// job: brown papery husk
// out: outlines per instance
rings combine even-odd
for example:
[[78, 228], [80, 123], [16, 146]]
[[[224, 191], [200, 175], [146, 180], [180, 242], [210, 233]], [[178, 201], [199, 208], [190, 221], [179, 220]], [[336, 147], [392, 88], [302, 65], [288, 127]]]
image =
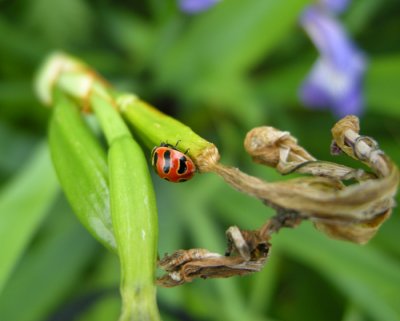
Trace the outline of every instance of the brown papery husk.
[[[266, 182], [258, 178], [246, 174], [235, 168], [216, 163], [211, 169], [237, 190], [257, 198], [267, 205], [277, 209], [278, 213], [294, 213], [303, 219], [308, 219], [314, 222], [317, 228], [332, 237], [347, 240], [358, 243], [365, 243], [372, 237], [383, 222], [390, 216], [391, 208], [395, 206], [394, 198], [399, 182], [399, 173], [397, 168], [383, 152], [379, 150], [375, 141], [371, 138], [358, 135], [359, 128], [358, 119], [354, 116], [348, 116], [336, 123], [332, 131], [335, 143], [344, 153], [362, 162], [371, 168], [374, 173], [367, 173], [363, 171], [346, 167], [338, 164], [318, 161], [303, 148], [297, 145], [297, 140], [287, 132], [282, 132], [271, 127], [262, 127], [254, 129], [246, 136], [245, 147], [255, 161], [275, 168], [285, 175], [289, 171], [309, 174], [313, 177], [298, 178], [281, 182]], [[359, 181], [348, 186], [341, 181], [350, 177]]]

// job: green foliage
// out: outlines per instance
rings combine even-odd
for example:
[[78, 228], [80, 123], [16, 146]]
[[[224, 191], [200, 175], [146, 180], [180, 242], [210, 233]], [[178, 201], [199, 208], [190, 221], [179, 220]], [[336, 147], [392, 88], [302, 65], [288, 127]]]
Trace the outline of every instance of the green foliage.
[[[95, 259], [96, 249], [95, 241], [87, 234], [75, 218], [64, 200], [57, 202], [51, 210], [47, 211], [49, 218], [41, 232], [40, 240], [37, 240], [19, 263], [13, 276], [7, 284], [0, 296], [0, 314], [4, 320], [22, 320], [26, 321], [43, 320], [62, 303], [72, 290], [80, 284], [82, 275], [90, 262]], [[22, 301], [24, 308], [19, 307]]]
[[382, 111], [386, 114], [398, 117], [400, 112], [398, 102], [399, 96], [397, 84], [400, 82], [400, 55], [395, 55], [391, 56], [385, 56], [372, 60], [366, 85], [368, 90], [366, 92], [368, 101], [372, 110]]
[[0, 292], [16, 264], [19, 260], [45, 216], [57, 193], [57, 184], [46, 147], [42, 145], [37, 150], [32, 159], [10, 183], [1, 191], [0, 198], [0, 242], [7, 245], [1, 252], [0, 279]]
[[355, 304], [360, 307], [373, 318], [377, 320], [397, 320], [400, 313], [400, 309], [398, 295], [398, 285], [400, 281], [400, 267], [398, 263], [387, 255], [378, 251], [371, 247], [363, 248], [358, 247], [331, 241], [315, 233], [310, 233], [310, 229], [302, 229], [294, 232], [298, 241], [294, 245], [293, 238], [282, 237], [282, 241], [276, 244], [286, 253], [288, 253], [308, 265], [314, 266], [315, 271], [323, 275], [331, 281], [340, 290], [347, 293], [352, 299]]
[[72, 43], [85, 43], [87, 40], [92, 27], [91, 22], [91, 13], [89, 8], [85, 2], [80, 0], [72, 0], [68, 1], [56, 0], [39, 0], [37, 1], [28, 3], [25, 15], [24, 26], [30, 29], [37, 35], [39, 39], [44, 38], [50, 43], [55, 46], [67, 46]]
[[179, 43], [165, 52], [162, 59], [158, 59], [161, 78], [167, 83], [174, 83], [178, 86], [185, 82], [194, 80], [193, 87], [204, 81], [216, 78], [220, 81], [229, 81], [229, 79], [245, 72], [261, 58], [265, 58], [269, 51], [281, 40], [282, 36], [295, 25], [299, 14], [309, 0], [281, 1], [253, 1], [246, 3], [236, 0], [224, 2], [216, 8], [197, 18], [181, 36]]
[[72, 207], [84, 226], [100, 241], [111, 250], [115, 251], [116, 245], [111, 222], [108, 173], [106, 154], [88, 127], [81, 118], [77, 107], [71, 102], [61, 96], [56, 103], [54, 113], [50, 123], [49, 132], [49, 143], [54, 164], [59, 180]]
[[[83, 224], [90, 229], [89, 218], [83, 214], [95, 208], [97, 215], [104, 215], [102, 226], [109, 230], [109, 196], [122, 197], [119, 190], [135, 191], [138, 183], [150, 186], [148, 178], [120, 180], [122, 176], [146, 165], [141, 153], [148, 159], [151, 151], [121, 139], [107, 159], [107, 145], [96, 134], [99, 123], [86, 123], [72, 102], [60, 99], [55, 110], [42, 109], [32, 92], [34, 73], [44, 56], [55, 49], [69, 51], [100, 71], [117, 89], [132, 92], [191, 127], [198, 133], [218, 145], [224, 162], [269, 180], [281, 179], [275, 172], [251, 163], [241, 147], [244, 136], [251, 127], [268, 124], [290, 132], [318, 158], [329, 159], [330, 129], [335, 120], [328, 112], [310, 111], [300, 104], [297, 95], [298, 87], [315, 60], [315, 50], [297, 26], [298, 15], [309, 0], [256, 1], [225, 0], [208, 12], [191, 16], [179, 12], [174, 0], [88, 2], [82, 0], [0, 1], [0, 243], [0, 320], [37, 321], [60, 317], [83, 321], [116, 319], [120, 309], [118, 296], [119, 274], [116, 256], [104, 247], [97, 246], [90, 234], [81, 227], [64, 200], [54, 201], [60, 194], [45, 145], [47, 127], [51, 150], [60, 178], [70, 205]], [[158, 299], [163, 320], [249, 320], [327, 320], [400, 320], [400, 253], [397, 240], [400, 225], [398, 208], [370, 243], [363, 247], [328, 239], [307, 224], [294, 230], [285, 230], [274, 236], [270, 260], [262, 272], [242, 278], [200, 281], [172, 289], [158, 289]], [[232, 224], [251, 229], [259, 227], [273, 212], [257, 201], [234, 191], [212, 174], [203, 174], [184, 184], [170, 184], [153, 176], [159, 223], [159, 255], [182, 248], [202, 247], [223, 253], [225, 247], [224, 230]], [[369, 66], [365, 83], [366, 108], [361, 120], [362, 133], [373, 136], [387, 153], [399, 164], [400, 49], [397, 30], [400, 8], [398, 1], [354, 0], [344, 19], [355, 40], [368, 56]], [[127, 199], [120, 199], [118, 211], [131, 210]], [[115, 185], [107, 179], [112, 172], [124, 186]], [[109, 239], [99, 232], [98, 239], [111, 248]], [[141, 160], [126, 163], [126, 157]]]

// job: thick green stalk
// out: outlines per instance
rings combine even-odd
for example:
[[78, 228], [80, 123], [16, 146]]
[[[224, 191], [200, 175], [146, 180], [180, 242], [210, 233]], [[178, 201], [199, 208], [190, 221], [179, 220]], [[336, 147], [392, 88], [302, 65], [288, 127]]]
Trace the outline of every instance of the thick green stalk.
[[158, 230], [157, 223], [157, 212], [155, 198], [146, 160], [140, 147], [132, 138], [121, 117], [108, 101], [100, 96], [92, 95], [92, 106], [104, 132], [110, 147], [108, 157], [112, 220], [120, 259], [122, 276], [121, 285], [121, 293], [123, 301], [123, 306], [120, 321], [136, 320], [141, 321], [155, 321], [160, 320], [156, 302], [155, 273], [156, 263]]
[[162, 142], [174, 145], [179, 142], [179, 149], [188, 153], [196, 165], [199, 172], [204, 172], [212, 170], [219, 159], [219, 153], [215, 146], [198, 135], [189, 127], [159, 111], [132, 94], [118, 93], [103, 79], [88, 66], [73, 57], [57, 52], [48, 58], [39, 72], [36, 83], [36, 90], [42, 101], [50, 105], [53, 103], [53, 92], [55, 87], [72, 97], [83, 110], [88, 111], [92, 110], [91, 102], [100, 98], [117, 109], [130, 124], [137, 134], [150, 149], [161, 144]]
[[162, 113], [153, 107], [133, 95], [127, 94], [119, 95], [116, 101], [119, 109], [124, 117], [134, 127], [135, 131], [150, 148], [160, 145], [161, 141], [174, 145], [179, 141], [179, 149], [184, 151], [188, 150], [188, 154], [195, 160], [206, 150], [210, 149], [214, 150], [215, 146], [195, 133], [192, 129], [173, 118]]

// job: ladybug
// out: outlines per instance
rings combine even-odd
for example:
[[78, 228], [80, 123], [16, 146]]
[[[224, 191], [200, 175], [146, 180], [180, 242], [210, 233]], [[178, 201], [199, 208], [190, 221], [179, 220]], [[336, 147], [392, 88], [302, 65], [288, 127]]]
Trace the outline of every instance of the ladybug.
[[183, 153], [176, 148], [176, 147], [179, 142], [174, 146], [167, 143], [163, 143], [159, 146], [154, 147], [151, 154], [152, 165], [158, 175], [162, 178], [168, 181], [176, 183], [184, 182], [190, 179], [194, 176], [196, 169], [194, 162], [186, 155], [187, 151]]

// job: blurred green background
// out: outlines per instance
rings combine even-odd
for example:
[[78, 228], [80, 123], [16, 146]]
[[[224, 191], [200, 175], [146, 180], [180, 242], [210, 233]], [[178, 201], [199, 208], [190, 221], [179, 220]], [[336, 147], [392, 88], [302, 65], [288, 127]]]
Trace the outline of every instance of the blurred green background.
[[[192, 129], [218, 146], [223, 162], [268, 180], [281, 179], [274, 171], [252, 163], [242, 148], [245, 133], [255, 126], [270, 125], [290, 131], [316, 158], [348, 162], [346, 158], [329, 156], [330, 129], [336, 120], [329, 111], [313, 111], [300, 104], [296, 91], [317, 57], [316, 50], [298, 25], [298, 16], [309, 0], [227, 0], [206, 13], [190, 16], [180, 13], [174, 0], [125, 1], [90, 0], [1, 0], [0, 8], [0, 321], [116, 320], [120, 310], [118, 293], [119, 273], [117, 258], [102, 247], [82, 228], [63, 197], [53, 172], [46, 145], [47, 125], [51, 110], [42, 107], [33, 92], [33, 77], [41, 61], [50, 51], [63, 50], [81, 58], [96, 69], [118, 89], [134, 92], [153, 105], [189, 125]], [[264, 270], [256, 275], [218, 280], [200, 280], [174, 289], [158, 289], [159, 304], [163, 320], [226, 320], [241, 321], [276, 320], [289, 321], [332, 320], [355, 321], [368, 320], [391, 321], [400, 320], [400, 218], [398, 208], [368, 245], [360, 246], [329, 239], [307, 223], [294, 230], [284, 230], [274, 237], [271, 257]], [[153, 175], [158, 204], [160, 230], [159, 255], [182, 248], [203, 247], [222, 254], [225, 248], [224, 231], [231, 225], [252, 229], [259, 227], [273, 212], [255, 200], [233, 190], [214, 174], [204, 174], [184, 184], [170, 184]], [[369, 62], [365, 83], [366, 108], [361, 118], [362, 133], [372, 136], [396, 163], [400, 164], [400, 2], [395, 0], [355, 0], [341, 18], [355, 41], [367, 54]]]

